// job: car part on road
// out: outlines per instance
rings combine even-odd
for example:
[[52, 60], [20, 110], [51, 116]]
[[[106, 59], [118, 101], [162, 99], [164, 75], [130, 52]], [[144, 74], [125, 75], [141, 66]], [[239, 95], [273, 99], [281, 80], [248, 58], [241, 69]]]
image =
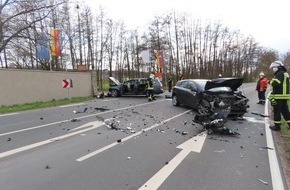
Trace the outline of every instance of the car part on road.
[[259, 113], [256, 111], [251, 111], [251, 114], [257, 115], [263, 117], [270, 117], [267, 115]]
[[223, 105], [224, 106], [219, 107], [219, 105], [215, 105], [212, 110], [211, 114], [197, 114], [194, 119], [194, 121], [204, 126], [205, 129], [208, 130], [208, 134], [216, 133], [226, 135], [239, 135], [241, 134], [237, 132], [232, 130], [225, 127], [224, 128], [224, 124], [228, 121], [228, 117], [231, 111], [229, 106], [227, 107]]

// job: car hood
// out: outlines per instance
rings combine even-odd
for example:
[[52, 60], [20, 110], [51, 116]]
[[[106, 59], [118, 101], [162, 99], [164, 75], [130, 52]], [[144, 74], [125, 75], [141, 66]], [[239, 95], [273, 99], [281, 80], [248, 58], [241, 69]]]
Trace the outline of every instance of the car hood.
[[205, 86], [205, 90], [207, 90], [218, 87], [228, 87], [232, 89], [234, 91], [238, 89], [242, 84], [243, 83], [243, 79], [241, 78], [219, 78], [215, 79], [207, 81], [206, 85]]
[[121, 85], [121, 84], [118, 79], [117, 79], [114, 77], [109, 77], [110, 81], [116, 84], [117, 85]]

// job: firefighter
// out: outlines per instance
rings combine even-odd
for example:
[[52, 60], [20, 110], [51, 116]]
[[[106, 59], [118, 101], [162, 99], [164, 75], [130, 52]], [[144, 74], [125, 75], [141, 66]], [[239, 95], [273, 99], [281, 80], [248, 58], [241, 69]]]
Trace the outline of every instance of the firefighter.
[[261, 104], [264, 105], [265, 103], [265, 93], [267, 89], [268, 81], [268, 80], [263, 72], [260, 72], [259, 77], [259, 79], [256, 86], [256, 90], [258, 91], [258, 95], [259, 101], [257, 104]]
[[155, 99], [154, 90], [153, 86], [154, 80], [154, 74], [150, 74], [147, 80], [147, 89], [148, 101], [156, 100]]
[[290, 115], [288, 106], [287, 101], [290, 97], [289, 90], [289, 74], [288, 74], [286, 69], [281, 61], [276, 61], [272, 62], [269, 68], [273, 70], [274, 72], [274, 76], [270, 82], [271, 87], [271, 91], [268, 96], [268, 98], [270, 102], [273, 107], [274, 117], [274, 126], [270, 126], [270, 129], [274, 131], [280, 131], [281, 129], [281, 114], [282, 114], [288, 125], [288, 129], [290, 129]]

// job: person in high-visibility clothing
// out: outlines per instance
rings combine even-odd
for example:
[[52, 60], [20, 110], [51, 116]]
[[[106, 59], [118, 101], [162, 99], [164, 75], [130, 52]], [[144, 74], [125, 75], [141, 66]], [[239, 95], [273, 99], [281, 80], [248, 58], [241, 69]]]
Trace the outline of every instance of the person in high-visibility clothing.
[[147, 89], [148, 101], [150, 101], [155, 100], [154, 89], [153, 85], [154, 83], [154, 74], [150, 74], [147, 80]]
[[288, 106], [287, 102], [290, 98], [290, 94], [289, 89], [290, 91], [289, 82], [289, 74], [288, 74], [286, 69], [281, 61], [276, 61], [272, 62], [269, 68], [273, 70], [274, 72], [274, 76], [270, 82], [271, 91], [268, 96], [268, 98], [270, 102], [273, 107], [274, 117], [274, 126], [270, 126], [270, 129], [274, 131], [280, 131], [281, 129], [281, 114], [282, 114], [288, 125], [288, 129], [290, 129], [290, 115]]
[[258, 95], [259, 101], [257, 104], [261, 104], [264, 105], [265, 103], [266, 98], [265, 97], [265, 93], [267, 89], [268, 81], [268, 80], [263, 72], [260, 72], [259, 77], [259, 79], [256, 86], [256, 90], [258, 91]]

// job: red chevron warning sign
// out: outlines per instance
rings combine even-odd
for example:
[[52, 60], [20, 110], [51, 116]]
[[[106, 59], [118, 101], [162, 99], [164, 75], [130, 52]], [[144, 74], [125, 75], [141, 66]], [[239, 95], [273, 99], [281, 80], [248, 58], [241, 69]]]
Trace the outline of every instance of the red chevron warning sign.
[[72, 80], [70, 79], [66, 79], [62, 80], [62, 87], [64, 88], [68, 88], [72, 87]]

